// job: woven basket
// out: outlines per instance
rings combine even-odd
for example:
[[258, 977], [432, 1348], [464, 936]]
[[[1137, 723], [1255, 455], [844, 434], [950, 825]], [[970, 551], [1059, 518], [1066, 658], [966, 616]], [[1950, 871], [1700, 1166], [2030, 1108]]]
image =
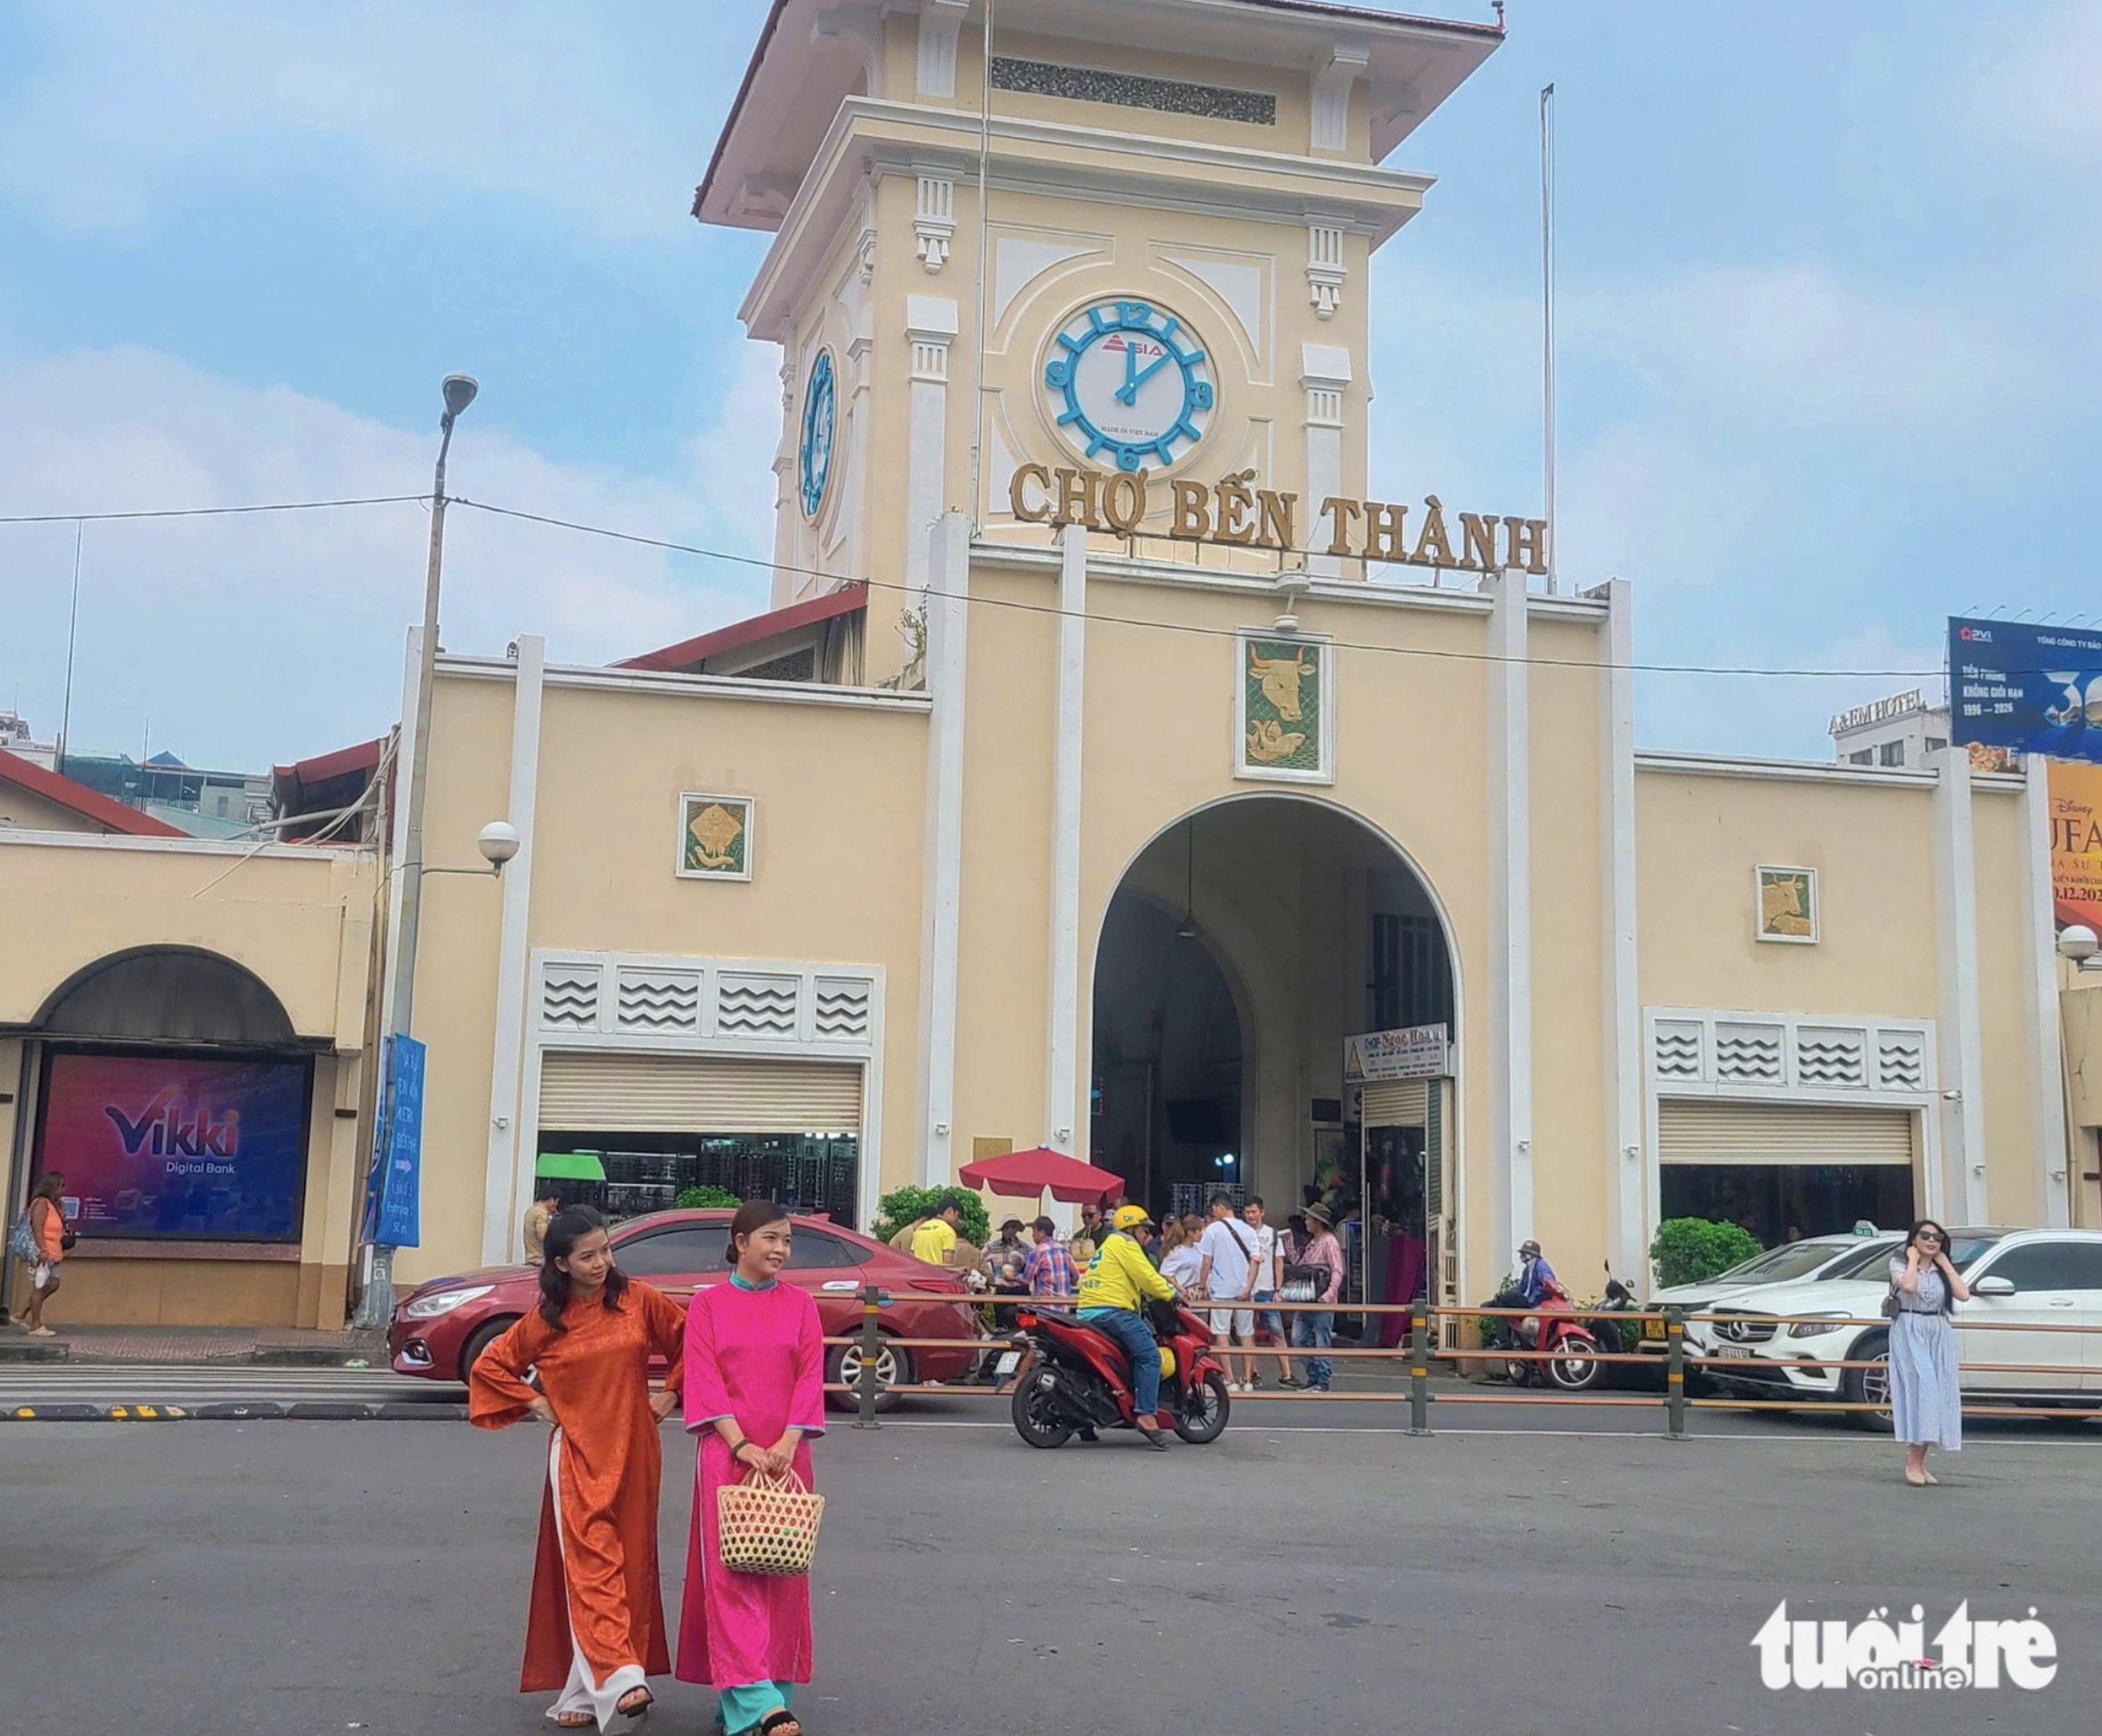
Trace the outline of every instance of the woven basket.
[[718, 1491], [719, 1549], [723, 1567], [734, 1573], [797, 1577], [809, 1573], [825, 1499], [809, 1490], [793, 1470], [778, 1479], [752, 1472], [744, 1482], [721, 1486]]

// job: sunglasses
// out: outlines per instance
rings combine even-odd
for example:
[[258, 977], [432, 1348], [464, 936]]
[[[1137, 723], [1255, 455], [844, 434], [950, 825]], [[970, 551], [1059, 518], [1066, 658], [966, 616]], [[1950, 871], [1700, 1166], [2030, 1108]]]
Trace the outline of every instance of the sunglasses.
[[1915, 1240], [1923, 1243], [1941, 1244], [1943, 1238], [1939, 1232], [1931, 1230], [1922, 1230], [1915, 1236]]

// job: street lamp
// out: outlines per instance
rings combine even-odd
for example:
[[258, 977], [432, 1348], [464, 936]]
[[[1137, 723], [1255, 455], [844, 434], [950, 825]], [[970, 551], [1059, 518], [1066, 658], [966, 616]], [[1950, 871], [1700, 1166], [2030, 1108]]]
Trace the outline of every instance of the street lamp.
[[2092, 928], [2083, 924], [2073, 924], [2065, 928], [2058, 938], [2057, 950], [2061, 956], [2081, 968], [2086, 968], [2102, 950], [2102, 943]]
[[[442, 440], [434, 470], [429, 546], [417, 697], [416, 727], [405, 819], [403, 858], [397, 869], [402, 880], [402, 902], [397, 932], [396, 977], [387, 1030], [402, 1038], [410, 1032], [420, 912], [424, 824], [440, 605], [447, 458], [455, 421], [479, 393], [477, 381], [465, 374], [450, 374], [442, 381]], [[393, 1310], [392, 1246], [377, 1244], [355, 1322], [362, 1327], [386, 1326]]]

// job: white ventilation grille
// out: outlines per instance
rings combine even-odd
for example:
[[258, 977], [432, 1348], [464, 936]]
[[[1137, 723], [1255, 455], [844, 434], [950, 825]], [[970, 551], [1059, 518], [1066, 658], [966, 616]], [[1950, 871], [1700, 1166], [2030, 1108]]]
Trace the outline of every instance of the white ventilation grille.
[[1783, 1030], [1780, 1025], [1718, 1023], [1716, 1031], [1716, 1077], [1723, 1081], [1754, 1084], [1781, 1084], [1785, 1079]]
[[1701, 1025], [1696, 1021], [1658, 1020], [1654, 1027], [1653, 1058], [1655, 1075], [1661, 1079], [1693, 1080], [1701, 1078]]
[[1899, 1029], [1881, 1029], [1876, 1032], [1877, 1088], [1886, 1090], [1919, 1091], [1928, 1088], [1924, 1035], [1921, 1031]]
[[801, 980], [797, 976], [725, 973], [720, 978], [717, 1010], [717, 1031], [720, 1035], [792, 1039], [797, 1036], [798, 1000]]
[[617, 1028], [625, 1034], [697, 1034], [700, 1029], [701, 974], [698, 970], [657, 970], [625, 967], [619, 971]]
[[1803, 1084], [1859, 1088], [1867, 1084], [1866, 1031], [1859, 1028], [1803, 1026], [1796, 1029], [1797, 1077]]
[[815, 1028], [818, 1038], [830, 1040], [858, 1040], [865, 1039], [869, 1032], [872, 991], [869, 979], [819, 976], [815, 986]]
[[599, 1003], [601, 972], [599, 965], [548, 965], [544, 971], [540, 1022], [545, 1029], [562, 1031], [596, 1030], [599, 1023]]

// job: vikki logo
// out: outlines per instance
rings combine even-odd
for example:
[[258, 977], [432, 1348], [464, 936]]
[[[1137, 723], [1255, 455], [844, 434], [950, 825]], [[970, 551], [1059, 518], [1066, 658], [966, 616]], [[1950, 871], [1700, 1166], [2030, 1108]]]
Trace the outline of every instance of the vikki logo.
[[1791, 1620], [1783, 1599], [1750, 1642], [1760, 1654], [1761, 1680], [1767, 1688], [1832, 1689], [1994, 1689], [2005, 1682], [2031, 1692], [2049, 1685], [2058, 1671], [2055, 1636], [2030, 1608], [2027, 1620], [1972, 1621], [1964, 1601], [1931, 1640], [1939, 1656], [1927, 1654], [1922, 1606], [1914, 1605], [1909, 1620], [1890, 1624], [1887, 1608], [1872, 1611], [1861, 1623]]
[[210, 1109], [200, 1107], [194, 1120], [183, 1121], [175, 1108], [184, 1087], [174, 1083], [163, 1087], [134, 1119], [115, 1104], [105, 1104], [104, 1111], [116, 1128], [126, 1156], [137, 1157], [146, 1151], [156, 1156], [233, 1159], [238, 1154], [240, 1116], [236, 1110], [214, 1121]]

